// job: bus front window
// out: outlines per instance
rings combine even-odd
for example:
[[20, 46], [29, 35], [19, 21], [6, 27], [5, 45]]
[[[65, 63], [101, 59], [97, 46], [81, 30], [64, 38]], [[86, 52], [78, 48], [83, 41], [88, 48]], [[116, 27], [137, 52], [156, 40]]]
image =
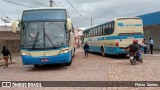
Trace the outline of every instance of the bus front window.
[[66, 45], [66, 37], [65, 22], [36, 22], [32, 23], [24, 23], [25, 28], [22, 31], [22, 48], [33, 49], [39, 49], [52, 48], [64, 46]]
[[35, 23], [24, 23], [24, 27], [26, 28], [23, 28], [22, 33], [22, 48], [29, 48], [27, 49], [36, 48], [44, 48], [44, 46], [43, 42], [39, 42], [42, 41], [44, 36], [43, 35], [43, 23], [41, 22], [37, 22]]
[[57, 47], [66, 45], [66, 36], [65, 23], [63, 22], [45, 22], [44, 26], [45, 28], [45, 38], [46, 36], [45, 41], [45, 47], [48, 48], [53, 47]]

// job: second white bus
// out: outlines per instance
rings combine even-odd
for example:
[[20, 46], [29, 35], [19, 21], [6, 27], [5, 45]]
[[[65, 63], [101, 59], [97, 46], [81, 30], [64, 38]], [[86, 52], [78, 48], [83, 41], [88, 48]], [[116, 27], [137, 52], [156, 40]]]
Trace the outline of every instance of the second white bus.
[[138, 40], [138, 41], [140, 45], [143, 41], [144, 36], [143, 35], [143, 28], [142, 19], [137, 17], [133, 17], [135, 18], [118, 18], [110, 22], [108, 22], [98, 25], [94, 26], [84, 30], [83, 32], [84, 40], [84, 45], [87, 42], [90, 47], [90, 52], [97, 52], [102, 54], [102, 56], [105, 56], [107, 54], [118, 55], [122, 55], [124, 56], [128, 54], [129, 52], [130, 51], [126, 48], [131, 44], [132, 44], [133, 40]]

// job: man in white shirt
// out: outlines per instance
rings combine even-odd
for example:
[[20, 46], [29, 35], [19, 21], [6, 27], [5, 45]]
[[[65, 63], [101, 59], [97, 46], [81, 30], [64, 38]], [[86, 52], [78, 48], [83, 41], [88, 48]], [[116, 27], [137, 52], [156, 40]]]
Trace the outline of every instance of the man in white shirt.
[[151, 54], [153, 54], [153, 48], [154, 42], [150, 37], [149, 39], [150, 51]]

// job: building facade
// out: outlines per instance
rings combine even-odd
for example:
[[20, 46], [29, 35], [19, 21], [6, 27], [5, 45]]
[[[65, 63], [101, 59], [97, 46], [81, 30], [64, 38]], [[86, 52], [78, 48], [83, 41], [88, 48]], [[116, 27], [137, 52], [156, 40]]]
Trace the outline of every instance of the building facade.
[[77, 28], [73, 31], [75, 31], [75, 42], [76, 40], [75, 44], [77, 48], [81, 47], [82, 42], [81, 38], [83, 31], [83, 30]]
[[14, 34], [16, 33], [11, 32], [11, 26], [6, 26], [2, 25], [4, 26], [0, 26], [0, 47], [1, 49], [4, 45], [5, 46], [12, 52], [20, 52], [20, 35], [18, 34]]
[[154, 41], [154, 49], [160, 49], [160, 11], [158, 12], [156, 12], [142, 15], [138, 16], [138, 17], [142, 18], [144, 27], [144, 38], [145, 38], [147, 42], [149, 42], [149, 38], [152, 38]]

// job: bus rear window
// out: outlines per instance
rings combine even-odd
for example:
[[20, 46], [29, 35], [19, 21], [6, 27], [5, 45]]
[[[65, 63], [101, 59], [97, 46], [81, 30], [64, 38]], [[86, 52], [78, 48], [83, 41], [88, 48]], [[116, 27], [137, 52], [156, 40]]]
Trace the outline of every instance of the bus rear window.
[[142, 35], [142, 33], [121, 33], [117, 35], [120, 36], [133, 36], [138, 35]]

